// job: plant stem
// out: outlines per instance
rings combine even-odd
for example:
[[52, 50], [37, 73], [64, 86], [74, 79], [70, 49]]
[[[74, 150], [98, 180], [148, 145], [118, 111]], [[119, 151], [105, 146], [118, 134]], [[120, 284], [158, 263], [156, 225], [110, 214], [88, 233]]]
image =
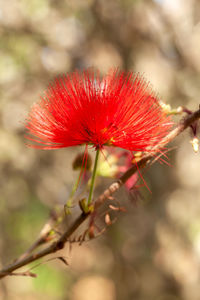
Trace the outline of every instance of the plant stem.
[[[77, 178], [75, 183], [73, 187], [69, 198], [72, 199], [78, 187], [78, 185], [80, 181], [80, 173], [78, 177], [79, 178]], [[80, 172], [81, 174], [81, 171]]]
[[79, 175], [74, 185], [73, 186], [71, 193], [66, 203], [65, 207], [65, 211], [68, 215], [69, 214], [71, 213], [70, 209], [72, 206], [73, 202], [73, 198], [76, 191], [78, 187], [80, 181], [81, 175], [81, 171], [83, 170], [81, 170]]
[[100, 151], [101, 150], [97, 149], [96, 154], [94, 166], [92, 174], [92, 177], [91, 182], [89, 195], [87, 205], [89, 206], [91, 204], [93, 193], [95, 181], [97, 168], [99, 155]]

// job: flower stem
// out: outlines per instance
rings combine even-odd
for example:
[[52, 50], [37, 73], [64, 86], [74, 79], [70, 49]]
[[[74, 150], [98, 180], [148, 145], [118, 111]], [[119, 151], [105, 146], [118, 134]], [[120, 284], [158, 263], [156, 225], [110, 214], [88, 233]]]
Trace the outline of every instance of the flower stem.
[[97, 168], [99, 155], [100, 151], [101, 150], [97, 149], [96, 154], [94, 166], [92, 174], [92, 176], [90, 188], [88, 200], [87, 205], [89, 206], [91, 204], [93, 193], [95, 181]]

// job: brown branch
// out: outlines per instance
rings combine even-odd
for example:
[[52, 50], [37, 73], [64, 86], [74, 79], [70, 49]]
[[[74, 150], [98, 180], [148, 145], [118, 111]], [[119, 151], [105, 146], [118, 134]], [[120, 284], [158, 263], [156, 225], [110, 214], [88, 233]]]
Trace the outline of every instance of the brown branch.
[[[137, 170], [138, 168], [142, 168], [147, 165], [150, 160], [155, 157], [156, 151], [160, 150], [164, 146], [170, 142], [194, 122], [200, 118], [200, 108], [190, 115], [182, 119], [172, 131], [164, 138], [161, 141], [157, 146], [153, 148], [151, 154], [147, 154], [140, 159], [137, 163], [137, 165], [134, 165], [123, 174], [118, 181], [114, 182], [109, 188], [105, 190], [103, 194], [99, 196], [95, 202], [95, 209], [99, 208], [106, 200], [108, 198], [120, 188]], [[87, 219], [91, 212], [86, 213], [82, 212], [67, 230], [63, 233], [59, 239], [48, 246], [42, 250], [21, 259], [19, 259], [1, 270], [0, 271], [0, 279], [8, 275], [15, 275], [17, 274], [12, 272], [17, 269], [41, 258], [49, 254], [54, 253], [64, 248], [65, 244], [69, 239], [70, 237], [83, 222]]]
[[27, 257], [21, 259], [20, 261], [18, 260], [11, 264], [6, 267], [0, 271], [0, 279], [8, 275], [12, 275], [12, 272], [17, 269], [41, 258], [51, 253], [54, 253], [63, 248], [64, 248], [65, 243], [72, 234], [85, 220], [88, 216], [88, 214], [86, 214], [82, 213], [73, 223], [68, 229], [69, 230], [65, 231], [57, 241], [53, 243], [49, 246], [42, 250], [34, 254], [32, 254]]

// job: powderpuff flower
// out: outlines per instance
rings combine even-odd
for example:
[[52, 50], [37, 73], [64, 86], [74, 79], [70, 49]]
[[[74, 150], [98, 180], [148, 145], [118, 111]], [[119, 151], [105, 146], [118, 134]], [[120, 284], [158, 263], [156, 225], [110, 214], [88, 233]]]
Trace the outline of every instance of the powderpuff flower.
[[34, 104], [29, 114], [26, 125], [30, 142], [30, 146], [42, 149], [53, 149], [80, 145], [84, 144], [93, 146], [96, 150], [101, 149], [105, 146], [114, 146], [133, 151], [151, 152], [152, 147], [158, 144], [169, 131], [172, 125], [170, 118], [162, 108], [148, 83], [138, 74], [134, 75], [131, 71], [127, 73], [116, 70], [110, 72], [101, 79], [98, 73], [88, 70], [83, 72], [75, 72], [71, 74], [67, 74], [57, 78], [51, 83], [41, 99], [38, 103]]

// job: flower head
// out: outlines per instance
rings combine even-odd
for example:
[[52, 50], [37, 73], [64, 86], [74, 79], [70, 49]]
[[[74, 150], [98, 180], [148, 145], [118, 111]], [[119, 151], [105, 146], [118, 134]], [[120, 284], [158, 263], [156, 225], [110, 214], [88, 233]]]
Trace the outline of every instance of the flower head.
[[31, 146], [44, 149], [52, 149], [87, 144], [92, 145], [97, 149], [101, 149], [106, 145], [118, 147], [133, 151], [145, 151], [149, 152], [168, 132], [172, 125], [170, 119], [160, 105], [147, 82], [141, 76], [132, 74], [132, 72], [126, 73], [118, 71], [113, 71], [101, 79], [99, 75], [92, 71], [87, 71], [83, 72], [76, 72], [64, 75], [56, 79], [50, 85], [39, 102], [34, 104], [27, 120], [26, 127], [29, 132], [28, 139], [32, 141]]

